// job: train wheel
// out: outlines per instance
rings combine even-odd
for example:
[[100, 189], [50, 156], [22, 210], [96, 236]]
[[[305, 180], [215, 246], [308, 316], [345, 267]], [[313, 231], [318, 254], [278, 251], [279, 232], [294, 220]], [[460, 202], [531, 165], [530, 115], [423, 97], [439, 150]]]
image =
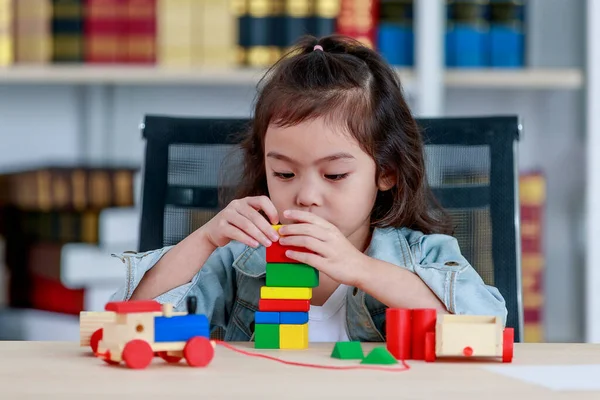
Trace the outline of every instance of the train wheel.
[[211, 361], [214, 355], [214, 349], [208, 338], [199, 336], [197, 336], [188, 340], [183, 350], [183, 354], [188, 364], [194, 367], [202, 367], [208, 365]]
[[110, 351], [107, 350], [104, 357], [102, 357], [103, 361], [110, 365], [117, 365], [120, 363], [117, 361], [115, 361], [111, 359], [111, 356]]
[[503, 347], [502, 362], [506, 363], [512, 361], [514, 349], [514, 328], [505, 328], [503, 332]]
[[134, 369], [142, 369], [148, 366], [154, 357], [154, 353], [150, 345], [146, 341], [138, 339], [128, 341], [124, 347], [122, 357], [125, 363], [129, 368]]
[[173, 363], [171, 364], [177, 363], [183, 358], [180, 356], [169, 355], [166, 351], [160, 351], [159, 353], [158, 351], [158, 356], [164, 360], [168, 363]]
[[427, 362], [431, 362], [435, 361], [436, 357], [435, 350], [435, 333], [433, 332], [427, 332], [425, 335], [425, 361]]
[[91, 335], [90, 342], [90, 347], [94, 354], [97, 352], [98, 346], [101, 339], [102, 341], [103, 333], [103, 329], [101, 328], [94, 331], [95, 332]]

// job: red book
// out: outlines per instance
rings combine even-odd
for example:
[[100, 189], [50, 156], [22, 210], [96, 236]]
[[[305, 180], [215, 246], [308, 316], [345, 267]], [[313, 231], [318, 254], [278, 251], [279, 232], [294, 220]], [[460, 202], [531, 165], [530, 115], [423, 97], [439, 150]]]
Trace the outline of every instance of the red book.
[[84, 30], [85, 34], [84, 47], [84, 53], [85, 61], [89, 63], [115, 63], [122, 62], [127, 48], [123, 41], [125, 24], [123, 24], [127, 9], [127, 0], [86, 0], [85, 7]]
[[378, 21], [379, 19], [379, 0], [341, 0], [339, 14], [337, 20], [337, 33], [351, 37], [360, 41], [364, 44], [371, 48], [375, 48]]
[[157, 7], [156, 0], [127, 0], [127, 22], [126, 27], [127, 41], [127, 62], [141, 64], [154, 64], [156, 61], [156, 34], [157, 30], [156, 25], [156, 9]]

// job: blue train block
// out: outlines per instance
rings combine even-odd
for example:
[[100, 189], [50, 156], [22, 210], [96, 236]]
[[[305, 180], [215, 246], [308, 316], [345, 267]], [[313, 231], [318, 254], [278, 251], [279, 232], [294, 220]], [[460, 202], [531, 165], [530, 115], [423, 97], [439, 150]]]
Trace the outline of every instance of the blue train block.
[[155, 317], [154, 321], [155, 325], [155, 342], [175, 342], [186, 341], [193, 337], [198, 336], [209, 338], [210, 329], [208, 320], [205, 315], [195, 314], [188, 314], [190, 315], [174, 316], [169, 317], [159, 316]]
[[308, 323], [309, 315], [308, 317], [308, 312], [280, 312], [280, 324], [303, 324]]
[[255, 313], [255, 324], [279, 324], [280, 322], [280, 312], [264, 312], [258, 311], [256, 312]]

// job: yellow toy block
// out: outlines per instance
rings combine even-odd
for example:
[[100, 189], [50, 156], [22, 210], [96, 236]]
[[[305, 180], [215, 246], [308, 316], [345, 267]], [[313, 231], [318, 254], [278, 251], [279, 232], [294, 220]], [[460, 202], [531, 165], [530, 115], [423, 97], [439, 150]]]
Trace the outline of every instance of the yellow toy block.
[[308, 349], [308, 335], [309, 337], [308, 323], [303, 324], [280, 324], [280, 349]]
[[263, 286], [260, 293], [261, 299], [276, 299], [299, 300], [310, 300], [312, 297], [312, 288], [308, 287], [271, 287]]

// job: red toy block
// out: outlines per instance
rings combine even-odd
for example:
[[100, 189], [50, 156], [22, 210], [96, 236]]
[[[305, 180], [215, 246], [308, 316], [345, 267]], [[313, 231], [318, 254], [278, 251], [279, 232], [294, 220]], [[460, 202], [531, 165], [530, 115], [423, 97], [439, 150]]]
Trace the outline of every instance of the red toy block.
[[437, 313], [436, 309], [415, 309], [412, 311], [411, 342], [412, 342], [411, 357], [414, 360], [425, 360], [425, 346], [426, 334], [429, 332], [435, 332], [435, 328]]
[[259, 311], [301, 312], [308, 312], [310, 308], [310, 300], [299, 300], [265, 299], [259, 299]]
[[129, 301], [111, 302], [107, 303], [105, 307], [105, 311], [111, 311], [122, 314], [123, 313], [133, 313], [156, 312], [162, 312], [162, 305], [156, 301], [152, 300], [136, 300], [134, 301]]
[[412, 310], [408, 309], [388, 308], [386, 311], [386, 346], [388, 351], [398, 360], [409, 360], [411, 357], [411, 326]]
[[506, 327], [503, 332], [503, 347], [502, 362], [506, 363], [507, 362], [511, 362], [513, 357], [514, 347], [514, 328]]
[[436, 358], [436, 351], [435, 346], [436, 348], [435, 339], [435, 332], [427, 332], [425, 338], [425, 361], [428, 362], [434, 362]]
[[266, 248], [266, 259], [267, 263], [299, 263], [298, 261], [290, 258], [285, 255], [286, 250], [290, 250], [304, 252], [310, 252], [305, 248], [298, 247], [292, 246], [284, 246], [277, 241], [272, 243], [272, 245]]

